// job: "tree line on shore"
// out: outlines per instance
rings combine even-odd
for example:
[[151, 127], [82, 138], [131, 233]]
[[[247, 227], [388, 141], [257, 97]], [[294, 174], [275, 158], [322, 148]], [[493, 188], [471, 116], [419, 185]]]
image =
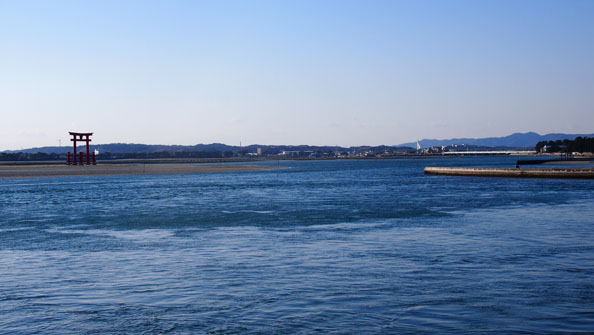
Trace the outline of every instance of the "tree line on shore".
[[570, 153], [577, 152], [581, 153], [588, 152], [594, 152], [594, 138], [584, 137], [577, 137], [573, 140], [565, 139], [564, 140], [548, 141], [544, 141], [538, 142], [535, 148], [537, 152], [562, 153]]
[[[97, 160], [128, 159], [158, 159], [181, 158], [229, 158], [235, 156], [232, 151], [193, 152], [186, 152], [182, 151], [178, 152], [158, 151], [160, 152], [146, 153], [121, 153], [113, 154], [108, 152], [106, 153], [101, 153], [96, 156]], [[0, 153], [0, 161], [49, 161], [66, 160], [66, 154], [50, 153], [44, 153], [40, 152], [34, 153], [29, 153], [17, 152], [15, 153]]]
[[[174, 146], [127, 144], [110, 144], [106, 145], [91, 146], [91, 151], [97, 149], [101, 152], [96, 156], [97, 160], [136, 159], [205, 159], [250, 158], [257, 156], [281, 156], [295, 158], [345, 156], [351, 154], [373, 153], [380, 154], [385, 153], [398, 154], [414, 152], [413, 148], [394, 146], [365, 146], [345, 148], [337, 146], [310, 146], [306, 145], [292, 146], [251, 145], [245, 147], [229, 146], [221, 144], [216, 144], [189, 146]], [[53, 161], [66, 160], [67, 153], [72, 148], [64, 147], [43, 147], [14, 152], [0, 152], [0, 161]]]
[[[293, 146], [263, 146], [235, 147], [219, 145], [219, 150], [213, 150], [213, 144], [190, 150], [179, 150], [175, 151], [165, 150], [159, 150], [151, 152], [122, 152], [112, 153], [104, 151], [97, 156], [97, 160], [132, 159], [216, 159], [238, 157], [246, 157], [254, 154], [257, 148], [261, 148], [262, 156], [279, 155], [281, 151], [289, 149], [292, 157], [330, 157], [337, 153], [362, 152], [366, 151], [379, 153], [391, 151], [396, 152], [414, 152], [413, 148], [384, 146], [372, 147], [353, 147], [349, 148], [333, 147]], [[594, 152], [594, 137], [583, 137], [579, 136], [572, 140], [567, 139], [551, 141], [541, 141], [537, 143], [535, 148], [537, 152], [559, 153], [588, 152]], [[0, 161], [53, 161], [66, 160], [66, 153], [62, 151], [58, 153], [52, 152], [0, 152]]]

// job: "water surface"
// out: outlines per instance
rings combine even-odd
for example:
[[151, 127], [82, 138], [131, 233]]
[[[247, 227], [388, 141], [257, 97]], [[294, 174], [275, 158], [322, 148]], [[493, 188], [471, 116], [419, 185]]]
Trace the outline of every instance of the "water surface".
[[291, 169], [242, 173], [142, 176], [119, 176], [0, 180], [0, 332], [16, 334], [226, 333], [268, 334], [353, 333], [542, 333], [585, 332], [594, 330], [594, 180], [513, 179], [423, 176], [423, 166], [514, 166], [515, 157], [408, 160], [272, 162]]

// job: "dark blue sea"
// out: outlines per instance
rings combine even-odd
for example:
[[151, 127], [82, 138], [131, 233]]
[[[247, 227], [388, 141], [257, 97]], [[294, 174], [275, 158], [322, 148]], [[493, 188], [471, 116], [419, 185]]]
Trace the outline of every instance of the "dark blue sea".
[[288, 161], [261, 163], [284, 168], [270, 171], [179, 175], [82, 177], [0, 180], [0, 334], [330, 334], [505, 333], [546, 334], [594, 332], [594, 180], [521, 179], [424, 176], [424, 166], [514, 166], [516, 157], [481, 158], [321, 161]]

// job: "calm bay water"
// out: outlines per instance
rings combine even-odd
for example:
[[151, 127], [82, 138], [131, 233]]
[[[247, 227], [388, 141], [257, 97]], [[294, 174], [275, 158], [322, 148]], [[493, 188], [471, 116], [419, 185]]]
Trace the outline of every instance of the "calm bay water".
[[421, 160], [279, 162], [286, 169], [262, 172], [153, 176], [122, 176], [0, 180], [0, 333], [103, 334], [142, 333], [150, 334], [221, 333], [294, 334], [327, 333], [520, 333], [594, 332], [594, 180], [503, 179], [423, 176], [425, 165], [454, 166], [514, 166], [514, 157]]

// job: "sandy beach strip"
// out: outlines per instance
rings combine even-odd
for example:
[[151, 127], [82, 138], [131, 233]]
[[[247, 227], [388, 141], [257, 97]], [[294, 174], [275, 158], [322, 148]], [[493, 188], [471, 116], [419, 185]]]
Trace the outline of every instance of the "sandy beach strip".
[[90, 176], [123, 175], [138, 175], [171, 174], [210, 173], [259, 171], [275, 169], [275, 167], [251, 165], [214, 164], [105, 164], [76, 166], [49, 164], [47, 165], [10, 165], [0, 166], [0, 179], [7, 178], [28, 178], [51, 177]]

